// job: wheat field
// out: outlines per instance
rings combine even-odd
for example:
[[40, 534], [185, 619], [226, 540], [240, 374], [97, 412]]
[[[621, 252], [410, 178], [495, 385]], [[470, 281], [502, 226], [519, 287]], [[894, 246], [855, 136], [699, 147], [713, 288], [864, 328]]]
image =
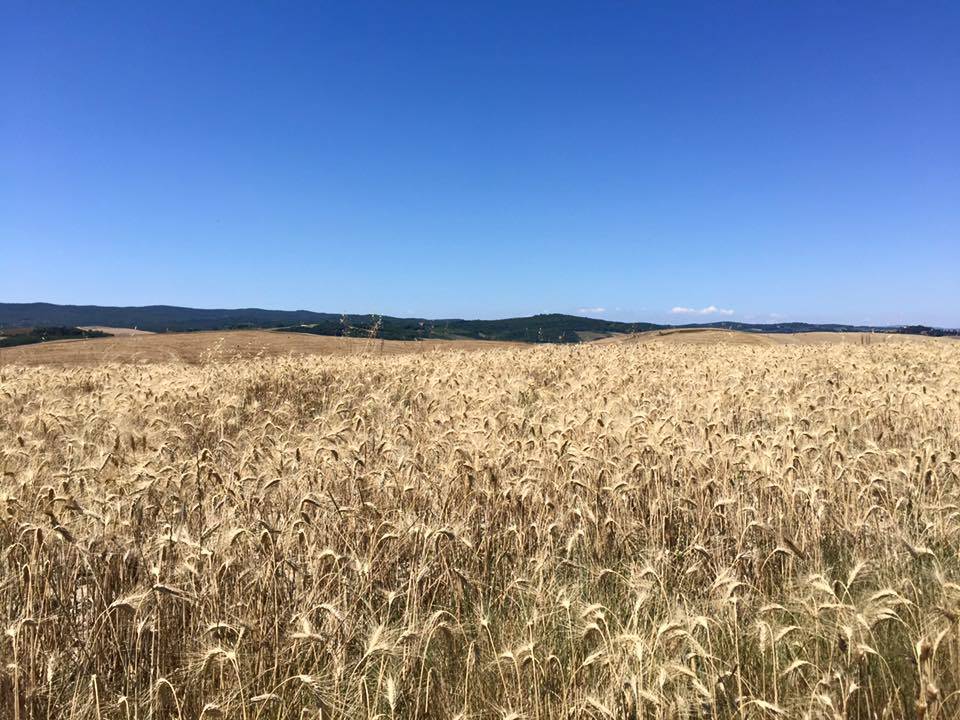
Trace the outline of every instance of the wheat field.
[[0, 716], [7, 718], [141, 719], [266, 718], [950, 718], [960, 716], [960, 343], [897, 341], [874, 345], [753, 345], [612, 344], [392, 355], [230, 358], [74, 367], [0, 366], [0, 600], [3, 623]]

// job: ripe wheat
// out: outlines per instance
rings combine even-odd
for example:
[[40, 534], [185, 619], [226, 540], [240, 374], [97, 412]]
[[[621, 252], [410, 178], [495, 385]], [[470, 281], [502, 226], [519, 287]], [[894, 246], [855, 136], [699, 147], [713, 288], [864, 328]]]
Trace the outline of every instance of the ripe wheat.
[[0, 716], [7, 718], [554, 718], [950, 718], [960, 714], [960, 344], [891, 342], [872, 346], [715, 346], [611, 345], [377, 356], [254, 359], [80, 368], [0, 367], [0, 611], [3, 623]]

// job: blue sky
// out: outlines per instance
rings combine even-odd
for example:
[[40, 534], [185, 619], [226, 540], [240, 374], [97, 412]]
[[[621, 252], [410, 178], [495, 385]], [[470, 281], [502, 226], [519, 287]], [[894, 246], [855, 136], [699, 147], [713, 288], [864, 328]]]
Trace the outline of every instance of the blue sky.
[[7, 2], [0, 7], [0, 301], [283, 308], [436, 317], [494, 317], [568, 311], [628, 320], [803, 320], [960, 325], [960, 4], [953, 2], [430, 2]]

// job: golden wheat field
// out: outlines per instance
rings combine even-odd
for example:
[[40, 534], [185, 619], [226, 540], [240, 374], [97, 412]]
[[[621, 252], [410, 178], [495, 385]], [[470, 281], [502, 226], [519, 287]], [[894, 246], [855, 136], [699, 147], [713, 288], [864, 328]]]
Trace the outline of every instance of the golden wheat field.
[[875, 345], [701, 345], [649, 342], [384, 355], [206, 358], [198, 363], [0, 366], [0, 602], [3, 624], [0, 717], [20, 719], [394, 718], [953, 718], [960, 708], [960, 343], [893, 341]]

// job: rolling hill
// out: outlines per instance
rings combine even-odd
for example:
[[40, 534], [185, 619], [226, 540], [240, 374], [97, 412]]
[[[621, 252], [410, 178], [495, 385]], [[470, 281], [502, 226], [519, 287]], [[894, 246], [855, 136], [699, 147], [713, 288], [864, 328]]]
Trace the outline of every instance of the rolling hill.
[[121, 307], [86, 305], [59, 305], [47, 303], [0, 303], [0, 327], [67, 326], [103, 326], [121, 328], [134, 328], [155, 332], [176, 332], [202, 330], [279, 327], [306, 323], [338, 321], [339, 315], [306, 311], [280, 311], [255, 308], [231, 309], [201, 309], [161, 305], [133, 307]]
[[755, 333], [856, 332], [903, 333], [927, 335], [957, 335], [960, 331], [922, 326], [896, 327], [801, 323], [797, 322], [765, 324], [729, 322], [668, 325], [649, 323], [630, 323], [561, 314], [548, 314], [491, 320], [405, 318], [365, 314], [347, 315], [299, 310], [289, 311], [254, 308], [226, 309], [201, 309], [162, 305], [127, 307], [60, 305], [45, 303], [0, 303], [0, 332], [5, 328], [29, 328], [42, 326], [134, 328], [159, 333], [235, 329], [280, 329], [292, 332], [331, 336], [376, 337], [389, 340], [446, 339], [492, 340], [522, 342], [574, 343], [615, 335], [676, 328], [713, 328]]

